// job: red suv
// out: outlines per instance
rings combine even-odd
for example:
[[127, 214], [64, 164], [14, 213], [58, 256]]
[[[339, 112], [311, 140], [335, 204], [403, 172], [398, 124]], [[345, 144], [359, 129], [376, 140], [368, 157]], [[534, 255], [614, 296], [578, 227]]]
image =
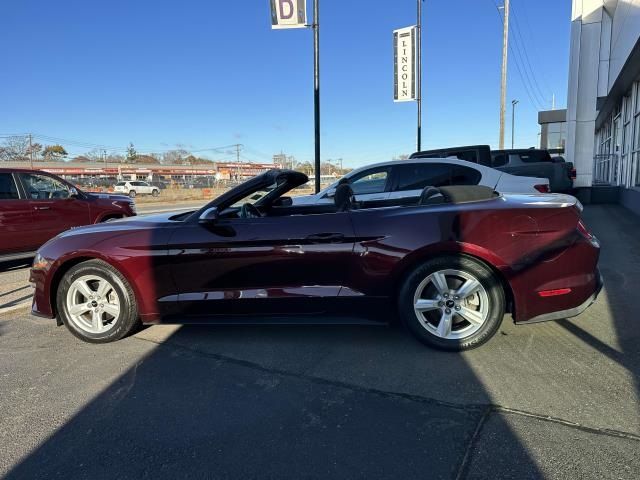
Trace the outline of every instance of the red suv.
[[7, 169], [0, 168], [0, 261], [32, 257], [39, 247], [58, 234], [73, 227], [136, 215], [135, 205], [130, 198], [120, 195], [94, 194], [84, 192], [57, 176], [37, 170]]

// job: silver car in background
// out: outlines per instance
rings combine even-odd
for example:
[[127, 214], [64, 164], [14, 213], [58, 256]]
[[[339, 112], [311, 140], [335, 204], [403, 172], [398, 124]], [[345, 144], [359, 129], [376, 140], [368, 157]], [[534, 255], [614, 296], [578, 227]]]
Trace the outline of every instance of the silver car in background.
[[[378, 202], [382, 205], [387, 201], [395, 203], [400, 199], [410, 200], [419, 197], [426, 186], [471, 185], [481, 185], [489, 187], [501, 193], [549, 193], [549, 179], [517, 176], [502, 172], [492, 168], [453, 158], [442, 159], [423, 159], [392, 161], [370, 165], [354, 170], [343, 177], [340, 181], [348, 181], [354, 192], [357, 201]], [[317, 194], [293, 197], [293, 205], [332, 203], [338, 180]]]

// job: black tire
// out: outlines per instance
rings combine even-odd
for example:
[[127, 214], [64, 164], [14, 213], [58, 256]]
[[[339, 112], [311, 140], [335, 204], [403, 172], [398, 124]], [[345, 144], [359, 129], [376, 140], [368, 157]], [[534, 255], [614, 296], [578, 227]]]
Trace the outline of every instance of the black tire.
[[[124, 338], [136, 329], [140, 324], [135, 296], [131, 287], [122, 274], [106, 262], [99, 260], [90, 260], [73, 266], [69, 271], [65, 273], [58, 287], [56, 294], [56, 300], [58, 316], [73, 335], [84, 341], [91, 343], [109, 343]], [[120, 305], [120, 313], [112, 328], [103, 333], [91, 333], [81, 329], [70, 317], [65, 300], [68, 291], [74, 281], [78, 278], [86, 275], [90, 275], [105, 278], [113, 287], [113, 291], [117, 294]]]
[[128, 196], [131, 198], [135, 198], [136, 196], [136, 191], [134, 190], [130, 190]]
[[[484, 264], [474, 259], [464, 256], [451, 255], [435, 258], [425, 262], [409, 273], [402, 284], [398, 299], [398, 310], [401, 318], [406, 326], [416, 338], [426, 345], [443, 350], [460, 351], [475, 348], [487, 342], [498, 330], [504, 317], [506, 303], [503, 288], [499, 278]], [[488, 307], [487, 318], [478, 330], [466, 337], [458, 339], [449, 339], [440, 337], [428, 330], [420, 321], [414, 307], [414, 297], [420, 285], [427, 277], [435, 272], [449, 269], [453, 269], [464, 272], [476, 278], [485, 290], [488, 300]]]
[[152, 192], [152, 196], [155, 197], [159, 196], [160, 193], [159, 190], [155, 189]]

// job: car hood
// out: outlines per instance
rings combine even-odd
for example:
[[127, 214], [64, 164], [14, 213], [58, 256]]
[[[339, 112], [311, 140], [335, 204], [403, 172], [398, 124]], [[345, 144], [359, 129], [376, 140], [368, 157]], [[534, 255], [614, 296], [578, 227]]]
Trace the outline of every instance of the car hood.
[[112, 232], [114, 233], [132, 231], [130, 230], [160, 228], [177, 225], [180, 223], [169, 218], [183, 212], [165, 212], [153, 215], [128, 217], [121, 219], [117, 219], [102, 223], [78, 227], [74, 227], [58, 235], [56, 238], [60, 238], [97, 233], [103, 234]]
[[130, 202], [132, 201], [129, 196], [123, 195], [114, 194], [98, 193], [85, 193], [89, 198], [99, 200], [103, 200], [111, 202], [116, 201]]

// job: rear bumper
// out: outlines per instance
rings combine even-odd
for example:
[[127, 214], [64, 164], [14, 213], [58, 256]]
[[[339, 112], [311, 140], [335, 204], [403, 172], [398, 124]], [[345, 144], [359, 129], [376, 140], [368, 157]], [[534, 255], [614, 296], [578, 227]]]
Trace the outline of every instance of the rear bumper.
[[597, 279], [596, 288], [593, 294], [577, 307], [544, 314], [537, 316], [523, 322], [516, 322], [516, 324], [525, 324], [556, 320], [569, 318], [577, 316], [583, 312], [596, 301], [597, 298], [603, 287], [604, 283], [602, 276], [598, 270], [597, 275]]

